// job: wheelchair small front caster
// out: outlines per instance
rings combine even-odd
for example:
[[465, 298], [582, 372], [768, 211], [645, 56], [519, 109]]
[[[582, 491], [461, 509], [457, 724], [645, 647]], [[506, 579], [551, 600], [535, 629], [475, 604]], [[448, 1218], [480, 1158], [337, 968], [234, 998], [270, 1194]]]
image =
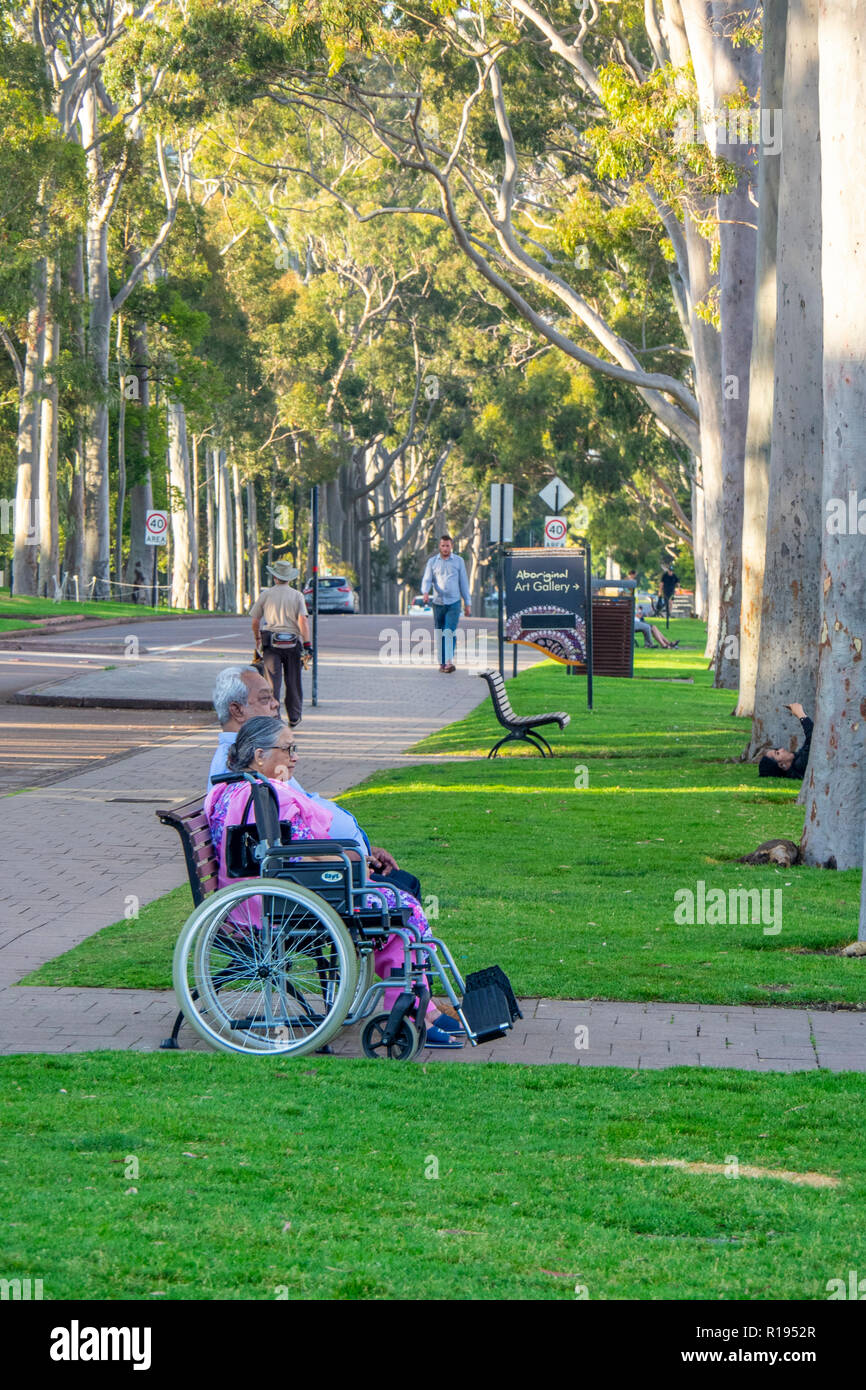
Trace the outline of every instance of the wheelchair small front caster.
[[372, 1058], [406, 1061], [412, 1060], [417, 1054], [423, 1044], [426, 1028], [422, 1030], [410, 1019], [404, 1016], [395, 1039], [390, 1045], [384, 1041], [390, 1015], [383, 1013], [376, 1016], [367, 1023], [362, 1035], [362, 1044], [365, 1055]]

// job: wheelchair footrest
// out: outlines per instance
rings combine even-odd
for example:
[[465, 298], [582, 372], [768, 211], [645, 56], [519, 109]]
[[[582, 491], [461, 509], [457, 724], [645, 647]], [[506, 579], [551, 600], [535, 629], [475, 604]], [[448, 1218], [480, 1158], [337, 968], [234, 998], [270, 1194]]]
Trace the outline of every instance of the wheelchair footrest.
[[468, 1025], [478, 1042], [489, 1041], [503, 1036], [511, 1029], [512, 1023], [511, 1013], [506, 995], [498, 985], [490, 984], [467, 990], [462, 1001], [461, 1009]]
[[508, 977], [497, 964], [469, 974], [466, 978], [466, 996], [481, 988], [492, 986], [497, 987], [505, 997], [508, 1009], [507, 1016], [511, 1022], [524, 1017], [519, 1007]]

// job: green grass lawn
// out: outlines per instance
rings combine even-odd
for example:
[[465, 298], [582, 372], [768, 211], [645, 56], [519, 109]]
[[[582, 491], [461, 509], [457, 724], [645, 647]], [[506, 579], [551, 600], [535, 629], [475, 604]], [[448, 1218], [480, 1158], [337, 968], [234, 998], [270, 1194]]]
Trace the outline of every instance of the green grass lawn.
[[[866, 1163], [861, 1137], [866, 1074], [766, 1073], [686, 1068], [643, 1071], [578, 1066], [398, 1065], [338, 1058], [258, 1059], [183, 1053], [5, 1057], [0, 1062], [2, 1268], [5, 1278], [43, 1278], [46, 1299], [652, 1299], [825, 1300], [828, 1282], [865, 1267]], [[573, 717], [552, 761], [518, 751], [491, 763], [481, 758], [497, 736], [488, 704], [418, 747], [445, 760], [376, 775], [343, 798], [371, 833], [421, 876], [432, 917], [465, 969], [499, 960], [521, 994], [720, 1002], [861, 1003], [863, 962], [820, 954], [855, 935], [859, 874], [749, 868], [735, 861], [767, 837], [798, 838], [803, 821], [794, 786], [758, 784], [754, 769], [736, 761], [746, 741], [746, 724], [732, 718], [733, 695], [710, 689], [698, 624], [677, 623], [690, 650], [638, 653], [636, 681], [597, 681], [595, 713], [585, 712], [585, 683], [549, 665], [532, 668], [509, 689], [517, 712], [564, 707]], [[184, 886], [31, 975], [37, 983], [168, 987], [173, 940], [191, 905]], [[703, 879], [709, 887], [761, 886], [782, 889], [782, 931], [765, 936], [761, 926], [677, 926], [674, 893]]]
[[[2, 1269], [5, 1277], [43, 1278], [45, 1299], [565, 1299], [639, 1299], [827, 1299], [827, 1281], [866, 1266], [866, 1159], [861, 1138], [866, 1075], [751, 1075], [684, 1069], [650, 1072], [559, 1066], [414, 1066], [313, 1057], [293, 1064], [205, 1055], [82, 1054], [76, 1057], [13, 1057], [0, 1063]], [[700, 1164], [817, 1174], [837, 1185], [811, 1188], [776, 1177], [747, 1177], [628, 1163], [672, 1158]]]
[[[555, 760], [518, 749], [491, 762], [482, 758], [497, 736], [488, 700], [465, 719], [418, 744], [418, 752], [452, 755], [447, 761], [378, 774], [342, 798], [372, 836], [420, 876], [435, 925], [466, 970], [498, 960], [521, 995], [720, 1003], [863, 1004], [866, 962], [827, 953], [856, 937], [860, 873], [745, 866], [736, 860], [770, 837], [800, 838], [803, 817], [795, 784], [758, 782], [755, 767], [737, 761], [747, 740], [747, 721], [732, 718], [733, 693], [712, 689], [703, 656], [702, 625], [681, 620], [671, 626], [690, 646], [673, 652], [637, 651], [637, 680], [598, 679], [594, 713], [585, 711], [585, 681], [549, 664], [532, 668], [508, 686], [517, 712], [564, 708], [573, 716], [567, 731], [554, 734]], [[139, 919], [115, 924], [28, 977], [31, 984], [169, 988], [173, 944], [192, 904], [185, 886], [143, 909]], [[780, 892], [781, 930], [765, 935], [763, 923], [677, 925], [675, 893], [686, 888], [696, 893], [699, 880], [709, 889], [760, 888]]]
[[[38, 619], [83, 616], [92, 619], [105, 619], [148, 616], [157, 611], [147, 605], [108, 601], [78, 602], [64, 600], [57, 603], [49, 599], [25, 596], [0, 596], [0, 631], [7, 631], [39, 627]], [[167, 617], [193, 616], [192, 610], [160, 609], [160, 613]]]

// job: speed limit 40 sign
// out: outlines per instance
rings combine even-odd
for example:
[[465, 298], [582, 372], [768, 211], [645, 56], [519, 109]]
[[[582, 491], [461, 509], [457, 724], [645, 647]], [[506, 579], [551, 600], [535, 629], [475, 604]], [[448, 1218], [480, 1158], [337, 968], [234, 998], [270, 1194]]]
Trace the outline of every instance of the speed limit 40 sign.
[[544, 527], [544, 547], [566, 547], [568, 526], [565, 516], [546, 516]]
[[167, 544], [168, 515], [166, 511], [151, 510], [146, 513], [145, 530], [145, 541], [147, 545], [163, 546]]

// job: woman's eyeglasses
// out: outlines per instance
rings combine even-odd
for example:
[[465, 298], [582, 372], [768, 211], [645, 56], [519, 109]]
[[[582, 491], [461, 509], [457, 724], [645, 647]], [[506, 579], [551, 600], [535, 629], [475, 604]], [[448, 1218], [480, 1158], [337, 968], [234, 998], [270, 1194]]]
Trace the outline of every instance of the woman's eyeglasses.
[[295, 756], [297, 753], [297, 745], [293, 743], [287, 746], [277, 745], [274, 746], [272, 751], [280, 751], [286, 753], [291, 756]]

